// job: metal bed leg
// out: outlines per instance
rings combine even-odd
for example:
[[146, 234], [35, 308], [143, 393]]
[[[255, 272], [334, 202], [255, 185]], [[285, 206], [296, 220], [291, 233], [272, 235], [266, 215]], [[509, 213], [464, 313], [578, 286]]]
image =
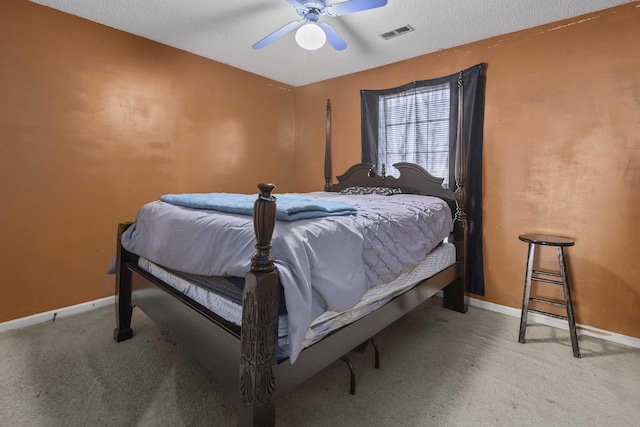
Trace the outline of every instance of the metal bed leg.
[[356, 378], [355, 371], [352, 364], [350, 360], [347, 356], [343, 356], [339, 359], [343, 361], [348, 365], [350, 372], [350, 394], [353, 395], [356, 393]]
[[376, 343], [373, 338], [370, 338], [368, 341], [371, 343], [374, 348], [375, 356], [374, 368], [379, 369], [380, 367], [380, 356], [378, 347]]
[[[380, 365], [380, 355], [378, 347], [376, 343], [373, 338], [369, 338], [368, 340], [364, 342], [353, 350], [363, 353], [365, 351], [367, 343], [371, 343], [374, 348], [375, 356], [374, 368], [379, 369]], [[349, 368], [350, 372], [350, 394], [353, 395], [356, 393], [356, 377], [355, 370], [349, 358], [345, 355], [339, 359], [346, 363]]]

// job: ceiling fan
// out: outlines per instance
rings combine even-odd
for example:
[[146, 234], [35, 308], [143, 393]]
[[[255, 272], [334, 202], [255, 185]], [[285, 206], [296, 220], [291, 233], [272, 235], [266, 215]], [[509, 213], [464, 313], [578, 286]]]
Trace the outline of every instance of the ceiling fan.
[[387, 0], [350, 0], [326, 6], [326, 0], [284, 0], [296, 9], [296, 12], [304, 19], [297, 21], [290, 22], [264, 38], [253, 45], [253, 49], [260, 49], [295, 29], [300, 27], [296, 33], [296, 40], [301, 47], [310, 50], [319, 49], [327, 40], [335, 50], [342, 50], [346, 48], [346, 43], [340, 36], [328, 23], [319, 21], [321, 16], [335, 17], [380, 7], [387, 5]]

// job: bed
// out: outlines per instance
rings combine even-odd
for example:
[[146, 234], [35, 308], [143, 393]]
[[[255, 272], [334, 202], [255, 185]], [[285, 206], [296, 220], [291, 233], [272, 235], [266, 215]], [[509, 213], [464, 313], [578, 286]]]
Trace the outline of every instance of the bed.
[[[138, 307], [161, 328], [164, 334], [182, 347], [214, 375], [236, 405], [239, 426], [266, 426], [275, 424], [275, 403], [277, 395], [292, 388], [367, 341], [377, 333], [442, 290], [445, 307], [461, 312], [466, 312], [464, 267], [466, 246], [466, 218], [461, 200], [464, 196], [464, 168], [456, 168], [457, 192], [443, 188], [441, 179], [434, 177], [417, 165], [406, 163], [394, 164], [401, 173], [398, 178], [372, 173], [372, 165], [363, 163], [354, 165], [337, 178], [338, 182], [331, 185], [330, 160], [325, 165], [325, 192], [332, 201], [338, 194], [366, 188], [391, 189], [402, 194], [388, 196], [389, 200], [395, 197], [436, 198], [446, 205], [451, 227], [447, 232], [448, 243], [436, 244], [430, 253], [453, 252], [453, 260], [426, 274], [410, 275], [421, 261], [417, 260], [411, 271], [400, 273], [405, 279], [400, 290], [386, 294], [385, 300], [370, 296], [375, 305], [353, 317], [349, 309], [325, 312], [317, 324], [322, 328], [326, 319], [341, 319], [315, 336], [310, 327], [301, 334], [293, 332], [287, 339], [297, 342], [298, 347], [290, 346], [290, 353], [283, 353], [283, 315], [294, 316], [292, 308], [283, 309], [290, 285], [285, 265], [273, 258], [272, 237], [277, 244], [282, 221], [276, 222], [278, 195], [271, 184], [259, 184], [250, 223], [255, 235], [253, 256], [246, 260], [247, 272], [244, 278], [240, 304], [240, 321], [233, 321], [208, 306], [204, 300], [185, 292], [170, 279], [173, 269], [139, 255], [129, 241], [133, 223], [118, 224], [116, 267], [116, 327], [113, 338], [119, 342], [133, 337], [131, 319], [133, 307]], [[233, 250], [226, 250], [222, 259], [237, 256]], [[304, 219], [306, 225], [321, 221], [326, 218]], [[379, 284], [364, 290], [365, 294], [381, 289]], [[327, 132], [329, 136], [330, 107], [327, 103]], [[344, 217], [334, 216], [332, 224], [340, 223]], [[327, 135], [327, 156], [330, 159], [330, 141]], [[167, 276], [158, 273], [158, 269], [171, 274]], [[457, 165], [463, 150], [458, 150]]]

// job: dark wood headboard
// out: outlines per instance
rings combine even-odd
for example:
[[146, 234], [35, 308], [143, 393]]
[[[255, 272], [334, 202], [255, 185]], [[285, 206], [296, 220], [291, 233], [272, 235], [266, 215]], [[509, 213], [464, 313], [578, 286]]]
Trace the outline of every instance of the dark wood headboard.
[[330, 191], [335, 192], [340, 191], [346, 188], [356, 186], [373, 187], [400, 188], [405, 193], [435, 196], [453, 201], [455, 201], [455, 195], [453, 191], [442, 186], [443, 179], [435, 177], [419, 165], [411, 163], [397, 163], [393, 165], [400, 171], [400, 176], [396, 178], [392, 176], [388, 176], [371, 173], [373, 165], [368, 163], [360, 163], [352, 166], [343, 174], [337, 177], [338, 182], [330, 186]]

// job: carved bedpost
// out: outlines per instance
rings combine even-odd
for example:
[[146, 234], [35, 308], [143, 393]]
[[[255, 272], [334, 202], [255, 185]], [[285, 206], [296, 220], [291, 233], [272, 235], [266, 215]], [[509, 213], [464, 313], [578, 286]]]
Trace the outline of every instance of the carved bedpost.
[[468, 246], [467, 242], [468, 232], [468, 228], [466, 210], [466, 190], [465, 188], [467, 176], [467, 152], [464, 141], [464, 89], [463, 72], [461, 71], [458, 78], [458, 121], [456, 147], [455, 170], [455, 176], [456, 188], [455, 192], [456, 200], [456, 212], [454, 222], [454, 242], [456, 246], [456, 257], [459, 264], [461, 278], [445, 289], [444, 294], [444, 303], [445, 307], [462, 312], [466, 312], [467, 308], [464, 298], [465, 291], [468, 289], [467, 282], [467, 264], [468, 260], [467, 251]]
[[277, 350], [279, 303], [279, 282], [273, 259], [270, 254], [271, 240], [276, 218], [276, 198], [270, 194], [276, 186], [270, 184], [258, 184], [260, 193], [254, 205], [254, 225], [257, 242], [255, 246], [257, 251], [252, 259], [251, 270], [246, 277], [243, 298], [243, 307], [241, 337], [241, 355], [239, 385], [240, 401], [238, 407], [238, 426], [271, 426], [275, 424], [275, 401], [274, 397], [275, 385], [274, 367], [277, 363]]
[[327, 99], [326, 114], [326, 130], [325, 153], [325, 160], [324, 171], [325, 183], [324, 190], [328, 192], [331, 190], [332, 161], [331, 154], [331, 106], [330, 99]]

